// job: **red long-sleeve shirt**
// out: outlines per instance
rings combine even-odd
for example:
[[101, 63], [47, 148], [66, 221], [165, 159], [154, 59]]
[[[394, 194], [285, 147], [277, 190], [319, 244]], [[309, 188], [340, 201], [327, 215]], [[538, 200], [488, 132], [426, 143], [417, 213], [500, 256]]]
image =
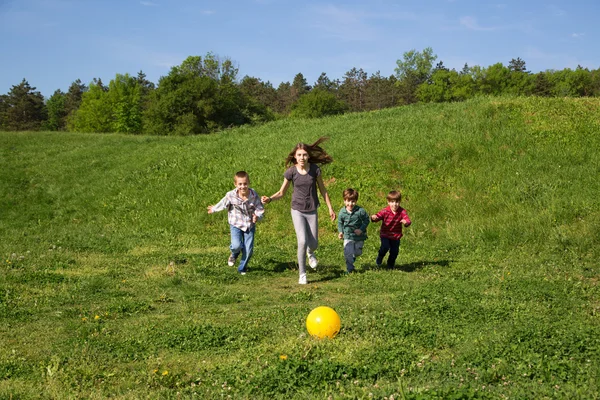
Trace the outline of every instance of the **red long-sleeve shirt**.
[[410, 226], [411, 221], [405, 209], [401, 207], [394, 214], [389, 206], [376, 213], [373, 222], [376, 222], [382, 220], [382, 225], [380, 231], [380, 236], [383, 237], [395, 240], [399, 240], [403, 236], [402, 231], [402, 225], [401, 219], [407, 221], [406, 226]]

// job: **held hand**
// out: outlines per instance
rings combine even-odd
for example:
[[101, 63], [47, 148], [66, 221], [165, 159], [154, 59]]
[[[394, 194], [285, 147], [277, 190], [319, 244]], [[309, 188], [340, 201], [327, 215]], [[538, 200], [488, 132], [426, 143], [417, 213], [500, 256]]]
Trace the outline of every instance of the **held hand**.
[[370, 217], [372, 222], [375, 222], [377, 217], [375, 214], [374, 215], [370, 215], [372, 216]]
[[331, 221], [334, 221], [336, 218], [336, 213], [331, 209], [329, 209], [329, 213], [330, 215]]
[[354, 230], [354, 232], [356, 235], [360, 235], [364, 232], [361, 231], [363, 230], [358, 229]]
[[213, 212], [213, 206], [211, 205], [207, 207], [208, 214], [212, 214]]
[[341, 239], [343, 239], [343, 233], [341, 232], [338, 233], [338, 238]]
[[402, 218], [401, 223], [406, 226], [408, 222], [404, 219], [403, 220]]
[[271, 199], [270, 197], [266, 196], [261, 196], [261, 201], [263, 204], [267, 204], [270, 203]]
[[258, 218], [254, 213], [252, 216], [252, 223], [256, 223], [258, 219]]

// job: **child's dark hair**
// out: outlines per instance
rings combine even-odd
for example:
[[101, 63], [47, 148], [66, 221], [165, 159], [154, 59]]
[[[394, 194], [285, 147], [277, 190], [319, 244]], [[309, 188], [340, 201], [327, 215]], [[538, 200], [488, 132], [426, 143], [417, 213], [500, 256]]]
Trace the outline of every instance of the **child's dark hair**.
[[235, 180], [240, 179], [247, 178], [249, 181], [249, 176], [247, 172], [242, 170], [235, 173]]
[[402, 197], [401, 193], [395, 190], [388, 192], [387, 198], [386, 196], [388, 202], [393, 201], [401, 202]]
[[343, 199], [346, 200], [350, 200], [357, 201], [359, 196], [359, 192], [351, 188], [348, 188], [343, 191]]
[[329, 139], [326, 137], [320, 137], [317, 141], [310, 145], [302, 142], [297, 144], [289, 154], [286, 158], [285, 165], [288, 166], [295, 165], [297, 162], [295, 158], [296, 151], [299, 149], [303, 149], [308, 153], [309, 157], [308, 163], [311, 163], [324, 165], [333, 162], [333, 158], [322, 148], [321, 149], [320, 144]]

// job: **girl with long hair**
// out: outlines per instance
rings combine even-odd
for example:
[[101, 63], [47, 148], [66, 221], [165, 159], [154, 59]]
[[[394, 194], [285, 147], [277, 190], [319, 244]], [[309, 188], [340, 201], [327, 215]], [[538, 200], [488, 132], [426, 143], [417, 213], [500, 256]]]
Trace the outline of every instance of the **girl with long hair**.
[[282, 186], [276, 193], [270, 196], [262, 196], [261, 200], [264, 204], [268, 204], [272, 201], [284, 197], [289, 187], [293, 184], [293, 190], [291, 204], [291, 211], [292, 219], [297, 238], [297, 255], [299, 270], [299, 284], [307, 284], [306, 269], [306, 259], [313, 270], [319, 264], [314, 253], [318, 246], [318, 215], [317, 210], [320, 204], [317, 192], [318, 188], [328, 208], [330, 218], [333, 222], [336, 216], [331, 204], [329, 195], [324, 185], [319, 165], [330, 164], [334, 159], [319, 145], [328, 138], [322, 137], [312, 144], [299, 143], [295, 146], [286, 158], [286, 169]]

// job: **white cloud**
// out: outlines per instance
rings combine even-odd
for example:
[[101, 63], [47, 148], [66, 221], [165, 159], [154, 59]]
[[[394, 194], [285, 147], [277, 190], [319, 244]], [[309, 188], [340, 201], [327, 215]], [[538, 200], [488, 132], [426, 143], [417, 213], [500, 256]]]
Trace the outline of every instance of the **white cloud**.
[[147, 7], [153, 7], [158, 6], [158, 4], [153, 2], [147, 1], [140, 1], [140, 4]]
[[573, 33], [570, 35], [572, 38], [579, 39], [585, 36], [585, 34], [583, 33]]

